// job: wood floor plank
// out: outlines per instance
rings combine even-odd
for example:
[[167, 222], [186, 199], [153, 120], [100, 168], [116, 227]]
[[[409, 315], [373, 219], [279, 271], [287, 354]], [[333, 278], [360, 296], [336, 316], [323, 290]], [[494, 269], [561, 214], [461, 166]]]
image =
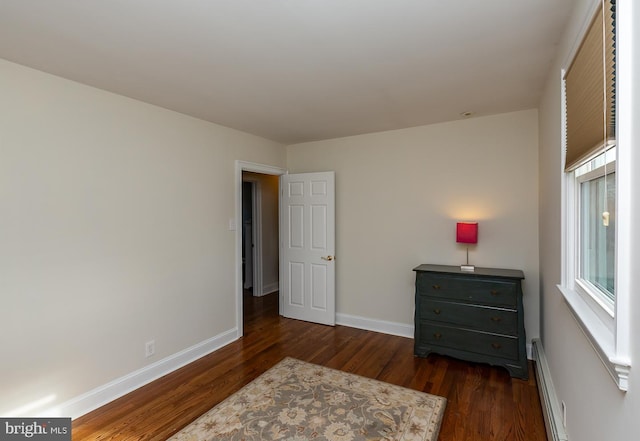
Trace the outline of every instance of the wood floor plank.
[[329, 327], [278, 317], [278, 297], [276, 293], [262, 297], [245, 296], [244, 337], [237, 341], [74, 421], [72, 433], [73, 441], [90, 440], [164, 440], [264, 372], [287, 356], [445, 397], [448, 401], [439, 437], [440, 441], [547, 441], [536, 383], [531, 365], [529, 381], [513, 379], [501, 368], [471, 363], [431, 354], [428, 358], [413, 357], [413, 339], [404, 338], [341, 326]]

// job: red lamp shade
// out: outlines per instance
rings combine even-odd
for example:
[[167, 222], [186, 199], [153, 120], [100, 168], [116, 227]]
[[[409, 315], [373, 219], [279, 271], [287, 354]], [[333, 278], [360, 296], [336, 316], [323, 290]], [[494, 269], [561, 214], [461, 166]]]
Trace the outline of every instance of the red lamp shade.
[[478, 239], [478, 222], [458, 222], [456, 230], [456, 241], [459, 243], [476, 244]]

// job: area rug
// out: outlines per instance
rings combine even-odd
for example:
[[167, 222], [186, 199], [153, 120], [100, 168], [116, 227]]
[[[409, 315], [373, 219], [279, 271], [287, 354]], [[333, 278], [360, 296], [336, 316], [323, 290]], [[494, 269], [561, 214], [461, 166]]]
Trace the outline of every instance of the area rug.
[[444, 398], [289, 358], [285, 359], [173, 436], [170, 441], [234, 440], [239, 441], [277, 440], [288, 441], [322, 440], [335, 441], [387, 440], [392, 441], [436, 441], [446, 403]]

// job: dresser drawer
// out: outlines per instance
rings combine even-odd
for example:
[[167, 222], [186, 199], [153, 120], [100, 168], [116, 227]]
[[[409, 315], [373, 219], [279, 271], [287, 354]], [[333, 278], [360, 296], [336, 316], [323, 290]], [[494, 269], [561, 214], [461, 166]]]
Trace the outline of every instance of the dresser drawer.
[[516, 282], [509, 280], [488, 280], [471, 278], [451, 277], [428, 273], [418, 273], [416, 283], [417, 291], [418, 295], [434, 297], [444, 299], [460, 300], [473, 303], [501, 306], [515, 308], [517, 304], [517, 286]]
[[488, 332], [499, 333], [514, 336], [518, 336], [518, 318], [517, 311], [510, 309], [494, 308], [485, 306], [462, 303], [454, 303], [426, 298], [422, 298], [420, 302], [420, 316], [423, 320], [446, 323]]
[[518, 339], [519, 338], [452, 327], [426, 322], [421, 322], [420, 325], [421, 342], [431, 345], [454, 348], [473, 353], [504, 359], [518, 361], [519, 357], [518, 344]]

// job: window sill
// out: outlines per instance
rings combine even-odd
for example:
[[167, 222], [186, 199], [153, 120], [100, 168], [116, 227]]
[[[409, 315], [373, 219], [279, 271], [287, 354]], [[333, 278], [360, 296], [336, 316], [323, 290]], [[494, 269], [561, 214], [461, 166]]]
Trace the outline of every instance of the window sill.
[[593, 347], [620, 390], [627, 392], [628, 386], [629, 371], [631, 366], [628, 360], [619, 356], [616, 352], [616, 343], [614, 333], [605, 325], [594, 311], [576, 291], [560, 285], [558, 287], [568, 305], [571, 312], [579, 326]]

